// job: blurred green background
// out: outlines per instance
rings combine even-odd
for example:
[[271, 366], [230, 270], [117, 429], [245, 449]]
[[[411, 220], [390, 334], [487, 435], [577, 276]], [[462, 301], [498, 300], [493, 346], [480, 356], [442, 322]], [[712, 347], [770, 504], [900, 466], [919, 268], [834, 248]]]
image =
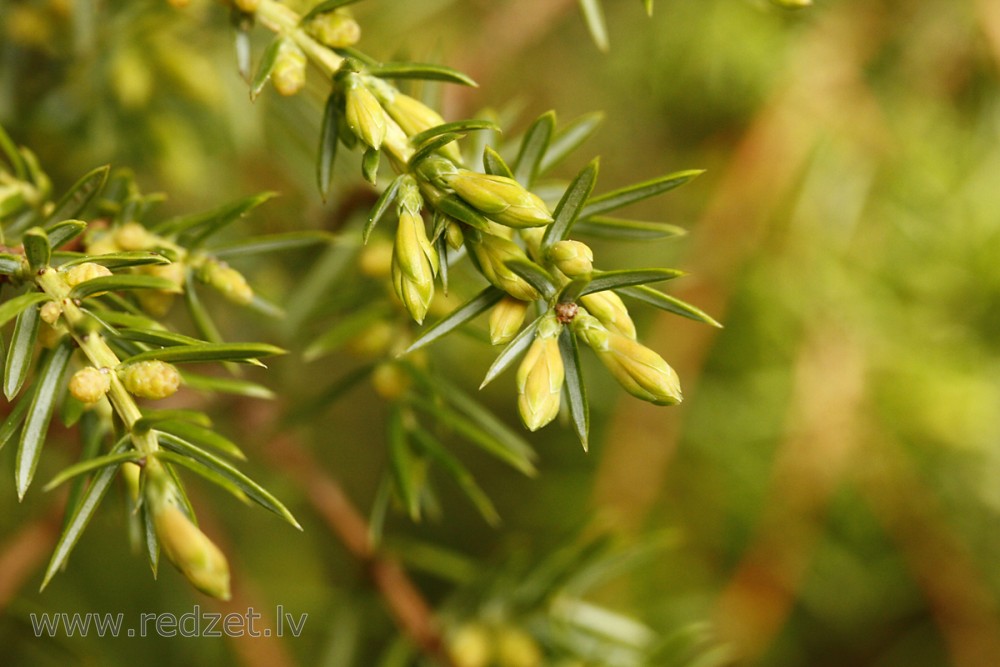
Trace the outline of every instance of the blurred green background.
[[[606, 113], [602, 131], [559, 174], [568, 178], [594, 154], [603, 156], [598, 192], [686, 167], [708, 169], [693, 185], [635, 207], [634, 217], [682, 224], [691, 234], [665, 243], [594, 246], [605, 266], [677, 266], [691, 272], [672, 290], [725, 324], [723, 331], [635, 309], [645, 341], [678, 369], [686, 391], [683, 407], [661, 409], [632, 400], [610, 382], [593, 386], [595, 446], [584, 456], [570, 432], [553, 427], [530, 437], [541, 452], [541, 476], [530, 481], [470, 451], [462, 453], [498, 506], [505, 523], [492, 530], [457, 495], [443, 490], [441, 517], [419, 526], [392, 514], [386, 538], [436, 543], [491, 564], [511, 552], [552, 547], [593, 514], [608, 518], [636, 540], [667, 529], [672, 547], [601, 592], [602, 599], [665, 632], [704, 622], [741, 665], [808, 666], [1000, 666], [1000, 271], [1000, 4], [993, 0], [821, 0], [805, 11], [785, 12], [762, 0], [659, 0], [650, 19], [637, 2], [606, 2], [612, 50], [604, 55], [592, 45], [575, 3], [562, 0], [366, 2], [354, 10], [365, 32], [360, 47], [374, 57], [440, 61], [472, 74], [479, 89], [440, 91], [447, 120], [489, 108], [510, 112], [514, 135], [541, 112], [554, 108], [563, 121], [597, 109]], [[341, 225], [352, 196], [365, 201], [356, 157], [339, 161], [334, 195], [325, 205], [315, 192], [312, 161], [322, 108], [322, 81], [292, 100], [265, 93], [253, 105], [235, 69], [225, 11], [204, 1], [179, 12], [160, 2], [0, 1], [0, 120], [17, 142], [32, 147], [61, 188], [99, 163], [130, 167], [144, 190], [169, 193], [163, 212], [193, 211], [264, 189], [283, 193], [244, 223], [255, 233]], [[359, 566], [346, 554], [249, 424], [273, 407], [210, 403], [220, 429], [246, 439], [251, 470], [294, 510], [307, 529], [301, 534], [202, 485], [194, 495], [216, 526], [253, 605], [310, 614], [303, 637], [273, 642], [173, 639], [31, 638], [27, 616], [35, 611], [189, 611], [200, 600], [166, 567], [154, 583], [140, 557], [129, 555], [121, 507], [109, 502], [75, 552], [69, 568], [43, 595], [35, 592], [51, 540], [50, 497], [37, 490], [18, 505], [11, 484], [0, 484], [0, 664], [335, 665], [351, 624], [361, 625], [357, 664], [369, 664], [393, 632]], [[294, 432], [367, 512], [384, 469], [383, 410], [374, 392], [365, 386]], [[285, 408], [342, 372], [341, 357], [306, 365], [295, 353], [254, 378], [276, 389]], [[316, 252], [239, 265], [263, 294], [289, 305]], [[229, 336], [243, 340], [299, 341], [289, 327], [220, 304], [218, 317]], [[490, 362], [490, 350], [463, 351], [451, 379], [473, 389]], [[483, 398], [510, 423], [517, 422], [510, 380], [490, 387]], [[70, 463], [75, 449], [49, 446], [42, 477]], [[450, 592], [441, 578], [417, 575], [432, 602]], [[13, 468], [12, 447], [0, 452], [3, 471]]]

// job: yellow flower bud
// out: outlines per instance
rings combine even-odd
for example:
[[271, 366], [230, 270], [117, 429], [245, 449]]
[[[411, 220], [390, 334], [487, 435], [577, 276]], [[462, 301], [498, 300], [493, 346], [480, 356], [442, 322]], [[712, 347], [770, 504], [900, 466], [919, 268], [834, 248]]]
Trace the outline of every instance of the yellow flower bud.
[[533, 301], [540, 297], [538, 292], [527, 282], [508, 268], [505, 262], [517, 259], [527, 260], [527, 256], [522, 249], [511, 240], [488, 234], [482, 234], [478, 240], [467, 242], [467, 246], [479, 265], [485, 278], [493, 285], [503, 290], [512, 296], [523, 301]]
[[460, 249], [464, 242], [464, 233], [462, 232], [461, 225], [453, 221], [449, 221], [445, 229], [445, 238], [448, 245], [451, 249], [456, 250]]
[[340, 48], [354, 45], [359, 41], [361, 34], [360, 26], [348, 13], [340, 11], [320, 13], [308, 23], [306, 28], [309, 33], [322, 43], [332, 48]]
[[154, 235], [149, 232], [143, 225], [137, 222], [128, 222], [117, 229], [114, 233], [114, 241], [121, 250], [130, 251], [144, 250], [154, 245], [156, 240]]
[[395, 363], [383, 363], [376, 367], [372, 375], [372, 384], [379, 396], [387, 400], [394, 400], [403, 394], [410, 386], [410, 377]]
[[159, 399], [173, 395], [178, 390], [180, 383], [180, 374], [173, 365], [157, 360], [151, 361], [142, 361], [126, 365], [120, 371], [120, 376], [127, 391], [142, 398]]
[[375, 240], [368, 243], [361, 251], [358, 261], [359, 268], [364, 275], [375, 278], [383, 278], [390, 275], [393, 251], [393, 244], [383, 240]]
[[99, 255], [119, 252], [123, 248], [120, 248], [114, 239], [114, 234], [109, 233], [105, 233], [86, 243], [86, 249], [89, 255]]
[[109, 373], [106, 369], [102, 370], [88, 366], [77, 371], [69, 381], [69, 391], [72, 396], [83, 403], [96, 403], [109, 391], [111, 379]]
[[284, 96], [293, 96], [305, 86], [307, 61], [305, 53], [291, 40], [285, 39], [280, 45], [270, 79], [273, 86], [278, 93]]
[[66, 283], [70, 288], [95, 278], [102, 277], [111, 276], [112, 272], [105, 266], [90, 262], [87, 262], [70, 267], [64, 274]]
[[[412, 136], [441, 125], [445, 122], [440, 114], [417, 99], [401, 93], [396, 93], [385, 106], [385, 110], [408, 136]], [[461, 162], [461, 154], [456, 143], [452, 142], [441, 149], [444, 155], [456, 162]]]
[[40, 310], [40, 316], [43, 321], [51, 326], [56, 324], [63, 311], [61, 304], [54, 301], [44, 303]]
[[538, 196], [522, 187], [516, 180], [507, 177], [480, 173], [462, 169], [450, 174], [442, 174], [444, 181], [465, 201], [495, 222], [514, 228], [543, 226], [552, 222], [552, 218], [545, 204]]
[[392, 277], [395, 291], [415, 321], [422, 324], [434, 292], [434, 278], [438, 269], [438, 255], [427, 237], [422, 217], [401, 206], [392, 260]]
[[242, 274], [225, 263], [217, 260], [207, 260], [199, 269], [199, 278], [222, 294], [227, 299], [242, 306], [251, 302], [253, 298], [253, 291]]
[[607, 329], [594, 317], [581, 312], [574, 320], [574, 330], [594, 352], [623, 388], [634, 396], [658, 405], [671, 405], [681, 403], [682, 397], [679, 379], [675, 371], [655, 352], [622, 334]]
[[519, 413], [525, 425], [529, 430], [534, 431], [546, 425], [558, 415], [562, 387], [564, 379], [564, 366], [559, 349], [558, 338], [561, 328], [554, 317], [548, 317], [541, 322], [533, 342], [518, 369], [516, 377]]
[[137, 502], [139, 498], [139, 493], [141, 486], [140, 482], [141, 476], [141, 469], [139, 465], [130, 461], [126, 461], [121, 466], [120, 470], [130, 497], [133, 503]]
[[366, 144], [375, 149], [379, 149], [386, 135], [387, 118], [384, 110], [373, 93], [358, 80], [357, 75], [353, 75], [347, 87], [345, 119], [349, 128]]
[[529, 304], [509, 296], [505, 296], [491, 311], [489, 322], [489, 328], [491, 343], [495, 345], [505, 344], [515, 337], [523, 324]]
[[496, 664], [500, 667], [538, 667], [542, 665], [543, 657], [537, 642], [527, 633], [518, 628], [506, 626], [498, 630], [496, 641]]
[[247, 13], [255, 13], [261, 0], [233, 0], [235, 6], [240, 10]]
[[166, 556], [181, 572], [195, 588], [208, 595], [225, 601], [230, 598], [230, 575], [227, 560], [217, 546], [172, 502], [150, 502], [154, 530]]
[[635, 326], [622, 299], [610, 289], [585, 295], [579, 298], [579, 302], [589, 313], [597, 318], [608, 330], [615, 331], [633, 340], [637, 339]]
[[585, 276], [590, 274], [593, 269], [593, 253], [591, 248], [582, 242], [570, 240], [562, 240], [553, 244], [549, 251], [548, 258], [563, 274], [569, 277]]
[[449, 657], [456, 667], [489, 667], [493, 657], [493, 642], [489, 632], [483, 625], [470, 623], [462, 627], [449, 638], [447, 649]]

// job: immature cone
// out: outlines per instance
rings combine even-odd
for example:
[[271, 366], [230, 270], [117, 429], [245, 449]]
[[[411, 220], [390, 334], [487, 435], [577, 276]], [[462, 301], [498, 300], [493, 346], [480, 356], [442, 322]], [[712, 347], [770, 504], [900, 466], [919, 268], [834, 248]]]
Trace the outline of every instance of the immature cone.
[[437, 253], [426, 234], [423, 220], [419, 212], [422, 204], [416, 184], [410, 179], [405, 179], [401, 186], [400, 195], [401, 204], [398, 210], [399, 220], [392, 260], [392, 276], [395, 292], [417, 323], [422, 323], [434, 294], [434, 278], [439, 267]]
[[198, 276], [204, 282], [218, 291], [227, 299], [240, 305], [245, 305], [253, 301], [253, 291], [243, 275], [223, 262], [215, 260], [208, 260], [200, 267]]
[[460, 169], [453, 173], [442, 175], [443, 181], [466, 202], [495, 222], [514, 228], [535, 227], [550, 224], [553, 220], [544, 202], [513, 179], [507, 177], [480, 173]]
[[[446, 123], [440, 114], [420, 101], [407, 95], [396, 92], [392, 99], [386, 101], [385, 110], [409, 137]], [[446, 156], [456, 162], [461, 162], [461, 155], [456, 144], [452, 142], [441, 149]]]
[[66, 284], [73, 287], [89, 280], [100, 277], [112, 276], [112, 272], [105, 266], [90, 262], [86, 262], [71, 267], [65, 271], [64, 276]]
[[658, 405], [671, 405], [681, 403], [682, 395], [678, 377], [674, 370], [654, 351], [619, 333], [606, 329], [596, 318], [581, 312], [574, 320], [574, 331], [594, 352], [623, 388], [634, 396]]
[[72, 396], [83, 403], [96, 403], [110, 390], [110, 374], [93, 367], [86, 367], [74, 373], [69, 383], [69, 391]]
[[511, 240], [490, 234], [481, 234], [479, 239], [468, 238], [466, 245], [477, 261], [485, 278], [493, 285], [503, 290], [512, 297], [525, 301], [533, 301], [539, 298], [539, 294], [532, 286], [506, 266], [506, 262], [517, 259], [522, 260], [528, 259], [523, 250]]
[[155, 243], [155, 238], [142, 224], [133, 221], [124, 224], [115, 230], [114, 235], [114, 240], [118, 248], [127, 251], [132, 251], [143, 250], [149, 247]]
[[[163, 317], [168, 313], [175, 299], [176, 294], [170, 291], [160, 290], [138, 290], [135, 295], [143, 309], [148, 313], [156, 317]], [[139, 273], [167, 279], [175, 286], [176, 292], [183, 292], [186, 269], [184, 264], [179, 262], [173, 262], [169, 264], [141, 266], [137, 269]]]
[[528, 308], [528, 303], [506, 295], [493, 309], [490, 314], [489, 325], [490, 338], [493, 345], [505, 344], [515, 337], [523, 324]]
[[273, 86], [278, 93], [284, 96], [293, 96], [305, 86], [307, 61], [305, 53], [293, 42], [286, 39], [281, 42], [270, 79]]
[[637, 339], [635, 326], [622, 299], [615, 293], [609, 290], [605, 290], [581, 296], [578, 300], [580, 304], [592, 315], [598, 319], [608, 330], [616, 332], [633, 340]]
[[488, 667], [491, 663], [493, 656], [493, 641], [488, 629], [477, 623], [470, 623], [460, 628], [449, 638], [447, 650], [449, 657], [456, 667]]
[[[181, 572], [195, 588], [208, 595], [223, 600], [230, 599], [230, 575], [227, 560], [217, 546], [181, 511], [171, 493], [161, 490], [147, 493], [148, 506], [157, 538], [167, 557]], [[155, 486], [162, 486], [165, 482], [158, 482]], [[150, 487], [155, 484], [150, 479]]]
[[367, 145], [377, 150], [382, 146], [386, 133], [386, 114], [382, 107], [373, 93], [365, 87], [356, 74], [351, 74], [347, 80], [345, 119], [349, 128]]
[[320, 13], [306, 25], [306, 30], [320, 42], [332, 48], [341, 48], [354, 45], [360, 40], [361, 30], [359, 25], [347, 12], [338, 11]]
[[180, 374], [173, 365], [157, 360], [143, 361], [129, 364], [118, 372], [127, 391], [140, 398], [161, 399], [173, 395], [178, 390], [180, 383]]
[[496, 645], [496, 664], [500, 667], [540, 667], [543, 663], [543, 656], [537, 642], [526, 632], [518, 628], [506, 626], [497, 630]]
[[535, 339], [521, 363], [516, 374], [519, 413], [525, 425], [529, 430], [534, 431], [546, 425], [558, 415], [562, 387], [564, 380], [564, 367], [559, 349], [558, 338], [561, 328], [554, 316], [548, 316], [540, 323]]
[[562, 273], [571, 278], [579, 276], [585, 276], [591, 274], [593, 269], [593, 253], [591, 248], [582, 242], [570, 240], [561, 240], [552, 245], [549, 251], [548, 258]]

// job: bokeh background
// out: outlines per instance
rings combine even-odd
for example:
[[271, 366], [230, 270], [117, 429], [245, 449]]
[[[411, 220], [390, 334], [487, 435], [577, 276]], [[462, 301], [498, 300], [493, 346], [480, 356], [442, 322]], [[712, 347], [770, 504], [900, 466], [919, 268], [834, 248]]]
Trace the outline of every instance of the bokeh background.
[[[738, 664], [780, 666], [1000, 666], [1000, 276], [1000, 3], [990, 0], [817, 0], [812, 8], [788, 13], [762, 0], [659, 0], [650, 19], [638, 2], [606, 2], [611, 50], [601, 54], [590, 40], [575, 2], [565, 0], [365, 1], [354, 10], [365, 32], [360, 47], [374, 57], [440, 61], [472, 74], [480, 88], [438, 91], [448, 120], [491, 108], [509, 119], [513, 136], [548, 108], [565, 121], [596, 109], [605, 112], [603, 128], [559, 174], [568, 178], [593, 155], [602, 155], [598, 192], [686, 167], [708, 169], [696, 182], [630, 210], [635, 217], [681, 224], [690, 234], [657, 244], [595, 244], [598, 257], [609, 266], [677, 266], [691, 273], [671, 289], [725, 324], [721, 330], [640, 309], [634, 314], [647, 341], [680, 372], [687, 400], [678, 408], [658, 408], [635, 401], [593, 372], [594, 446], [585, 456], [569, 431], [552, 427], [530, 437], [541, 453], [540, 477], [528, 480], [471, 451], [462, 453], [504, 516], [500, 529], [490, 528], [461, 498], [442, 489], [442, 515], [419, 525], [390, 513], [385, 538], [405, 559], [431, 544], [485, 564], [557, 545], [593, 517], [618, 527], [635, 542], [666, 535], [668, 546], [597, 593], [600, 599], [665, 633], [698, 626]], [[252, 104], [236, 71], [225, 11], [204, 1], [179, 12], [160, 2], [0, 0], [0, 120], [17, 142], [30, 146], [62, 188], [99, 163], [130, 167], [144, 190], [168, 193], [163, 212], [193, 211], [265, 189], [282, 193], [231, 234], [337, 228], [369, 200], [354, 157], [339, 161], [334, 197], [323, 204], [312, 183], [324, 83], [316, 80], [294, 100], [266, 93]], [[33, 638], [27, 617], [38, 611], [188, 612], [194, 604], [210, 607], [166, 567], [154, 583], [141, 557], [129, 554], [122, 506], [109, 502], [75, 552], [69, 568], [42, 594], [35, 592], [59, 521], [54, 495], [35, 490], [19, 505], [10, 483], [0, 486], [0, 664], [370, 665], [393, 631], [359, 565], [346, 553], [254, 424], [306, 399], [351, 362], [338, 356], [308, 365], [295, 353], [254, 378], [280, 394], [276, 405], [203, 398], [220, 428], [245, 440], [250, 470], [290, 505], [307, 529], [301, 534], [208, 488], [195, 486], [196, 501], [233, 560], [244, 594], [235, 604], [310, 614], [303, 637], [281, 640]], [[372, 389], [363, 387], [287, 432], [368, 512], [385, 469], [384, 410]], [[322, 257], [313, 250], [239, 265], [261, 292], [293, 309], [303, 275]], [[231, 337], [293, 345], [332, 320], [271, 321], [218, 302], [217, 317]], [[451, 379], [468, 389], [476, 387], [492, 353], [461, 348]], [[482, 398], [508, 422], [517, 423], [510, 382], [492, 385]], [[72, 434], [54, 434], [41, 477], [73, 461]], [[415, 578], [431, 601], [446, 599], [453, 585], [414, 564]], [[2, 470], [13, 468], [13, 450], [0, 451]]]

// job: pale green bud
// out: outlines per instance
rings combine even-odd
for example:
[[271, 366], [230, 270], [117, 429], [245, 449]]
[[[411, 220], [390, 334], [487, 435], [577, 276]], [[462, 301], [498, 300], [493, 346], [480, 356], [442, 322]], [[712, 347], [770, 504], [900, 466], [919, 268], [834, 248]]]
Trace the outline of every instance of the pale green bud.
[[552, 223], [552, 218], [544, 202], [536, 195], [527, 190], [516, 181], [508, 177], [479, 173], [466, 170], [458, 170], [454, 174], [444, 175], [444, 180], [460, 197], [487, 217], [501, 224], [514, 228], [543, 226]]
[[496, 664], [500, 667], [540, 667], [543, 663], [543, 656], [537, 642], [526, 632], [518, 628], [506, 626], [497, 630], [496, 645]]
[[384, 141], [387, 129], [387, 120], [385, 112], [373, 93], [360, 82], [357, 75], [351, 75], [348, 81], [346, 99], [345, 119], [349, 128], [366, 144], [375, 149], [379, 149]]
[[361, 34], [360, 26], [351, 16], [343, 12], [336, 11], [319, 14], [307, 24], [306, 28], [309, 33], [322, 43], [332, 48], [341, 48], [354, 45], [359, 41]]
[[64, 278], [67, 285], [73, 287], [95, 278], [111, 276], [112, 272], [105, 266], [90, 262], [87, 262], [70, 267], [64, 274]]
[[471, 623], [462, 627], [450, 637], [447, 643], [447, 652], [455, 667], [489, 667], [493, 657], [493, 642], [488, 629], [477, 623]]
[[579, 298], [579, 302], [588, 312], [599, 320], [608, 330], [615, 331], [633, 340], [637, 339], [635, 326], [622, 299], [610, 289], [585, 295]]
[[564, 367], [558, 344], [558, 338], [561, 327], [553, 315], [544, 319], [540, 324], [534, 340], [519, 367], [516, 376], [519, 412], [525, 425], [529, 430], [534, 431], [546, 425], [558, 415], [562, 387], [564, 380]]
[[461, 248], [464, 242], [464, 234], [459, 224], [453, 221], [449, 221], [445, 229], [445, 238], [449, 247], [454, 250]]
[[111, 381], [109, 371], [87, 366], [77, 371], [71, 378], [69, 384], [69, 391], [72, 396], [83, 403], [95, 403], [103, 397], [109, 390]]
[[[385, 110], [408, 136], [412, 136], [441, 125], [445, 122], [440, 114], [417, 99], [401, 93], [396, 93], [385, 106]], [[441, 149], [444, 155], [456, 162], [461, 162], [461, 155], [456, 144], [452, 142]]]
[[240, 10], [247, 13], [252, 13], [256, 12], [261, 0], [233, 0], [234, 5]]
[[582, 242], [571, 240], [562, 240], [553, 244], [548, 253], [549, 260], [564, 274], [569, 277], [585, 276], [590, 274], [593, 269], [593, 252], [591, 248]]
[[154, 496], [149, 503], [155, 532], [163, 551], [172, 564], [181, 572], [196, 589], [212, 597], [224, 600], [230, 599], [230, 574], [227, 560], [221, 551], [184, 513], [173, 501], [165, 500]]
[[438, 254], [427, 237], [423, 221], [419, 214], [415, 214], [401, 206], [392, 262], [392, 275], [395, 292], [416, 322], [422, 323], [434, 293], [434, 278], [438, 269]]
[[146, 249], [154, 244], [156, 239], [143, 225], [137, 222], [128, 222], [114, 231], [114, 239], [118, 249], [129, 251], [136, 251]]
[[225, 263], [215, 260], [207, 260], [199, 269], [199, 278], [204, 282], [218, 291], [227, 299], [237, 304], [245, 305], [251, 302], [253, 298], [253, 291], [242, 274]]
[[594, 352], [623, 388], [632, 395], [658, 405], [671, 405], [681, 403], [682, 397], [679, 380], [674, 370], [654, 351], [623, 335], [606, 329], [596, 318], [581, 312], [574, 320], [574, 330]]
[[299, 92], [305, 86], [307, 61], [305, 53], [293, 41], [285, 39], [280, 45], [270, 79], [273, 86], [278, 93], [284, 96], [292, 96]]
[[51, 326], [55, 325], [63, 311], [61, 304], [53, 301], [48, 301], [40, 308], [40, 318], [46, 323]]
[[488, 234], [482, 234], [478, 240], [468, 239], [466, 245], [475, 257], [485, 278], [493, 285], [503, 290], [511, 296], [524, 301], [533, 301], [539, 298], [539, 294], [532, 286], [506, 266], [505, 262], [517, 259], [527, 260], [527, 256], [521, 248], [511, 240]]
[[157, 360], [152, 361], [142, 361], [127, 365], [119, 369], [119, 374], [127, 391], [139, 397], [153, 399], [160, 399], [175, 394], [180, 384], [180, 374], [173, 365]]
[[489, 321], [490, 340], [493, 345], [505, 344], [514, 338], [523, 325], [529, 304], [509, 296], [505, 296], [492, 310]]
[[8, 215], [22, 208], [25, 203], [23, 187], [18, 183], [13, 184], [8, 184], [0, 185], [0, 218]]

